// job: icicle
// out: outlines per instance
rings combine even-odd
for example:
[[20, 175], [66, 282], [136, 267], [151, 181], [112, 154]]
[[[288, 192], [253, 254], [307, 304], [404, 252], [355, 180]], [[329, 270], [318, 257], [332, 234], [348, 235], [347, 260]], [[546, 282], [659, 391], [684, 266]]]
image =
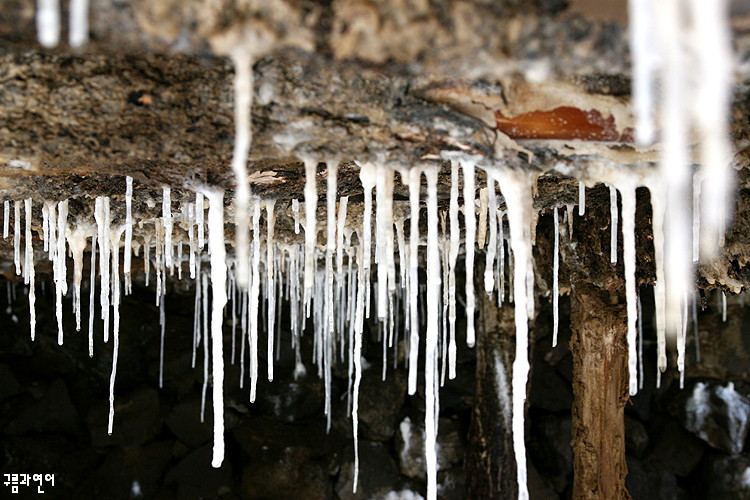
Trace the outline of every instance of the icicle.
[[464, 209], [465, 231], [465, 249], [466, 253], [465, 260], [465, 281], [466, 313], [467, 323], [466, 327], [467, 345], [472, 348], [475, 343], [475, 327], [474, 323], [475, 303], [474, 280], [474, 249], [476, 238], [475, 189], [475, 164], [469, 161], [465, 161], [462, 165], [463, 171], [463, 179], [464, 183], [463, 187]]
[[35, 281], [34, 258], [34, 253], [32, 243], [32, 235], [31, 231], [32, 217], [32, 199], [27, 197], [24, 201], [25, 209], [25, 260], [24, 267], [25, 283], [29, 285], [29, 302], [30, 324], [30, 337], [33, 342], [35, 339], [36, 316], [35, 311]]
[[484, 279], [485, 291], [491, 295], [494, 288], [494, 275], [493, 268], [496, 255], [497, 237], [497, 200], [495, 192], [495, 180], [488, 175], [487, 182], [489, 221], [489, 226], [490, 232], [488, 250], [487, 248]]
[[89, 0], [71, 0], [70, 5], [69, 38], [69, 43], [71, 47], [78, 48], [86, 44], [88, 40], [88, 20]]
[[657, 32], [654, 4], [649, 0], [629, 0], [630, 27], [630, 50], [632, 55], [633, 77], [633, 104], [636, 121], [636, 140], [639, 145], [644, 146], [651, 144], [655, 136], [655, 129], [653, 121], [655, 73], [659, 62], [659, 53], [653, 49], [658, 46], [656, 38]]
[[196, 257], [197, 247], [195, 237], [194, 225], [195, 217], [195, 205], [192, 203], [188, 203], [187, 209], [188, 215], [188, 229], [189, 251], [189, 262], [190, 278], [195, 280], [196, 276]]
[[199, 251], [203, 249], [205, 244], [204, 208], [204, 194], [200, 192], [196, 193], [195, 206], [195, 221], [197, 228], [197, 242]]
[[579, 192], [578, 213], [581, 217], [585, 215], [585, 184], [580, 180], [578, 186]]
[[[108, 434], [111, 435], [113, 430], [114, 414], [114, 389], [116, 376], [119, 347], [120, 307], [119, 255], [119, 244], [123, 229], [111, 230], [109, 223], [108, 225], [108, 231], [105, 237], [110, 241], [111, 255], [112, 282], [111, 284], [112, 302], [114, 315], [113, 322], [113, 356], [109, 390], [109, 411]], [[107, 209], [106, 217], [109, 221], [109, 214]], [[63, 232], [60, 239], [64, 241]], [[64, 210], [67, 216], [67, 205]], [[108, 209], [108, 202], [105, 207]]]
[[666, 369], [667, 364], [666, 349], [666, 300], [665, 267], [664, 237], [665, 197], [661, 184], [657, 182], [649, 185], [652, 210], [652, 224], [656, 278], [654, 290], [657, 342], [657, 376]]
[[3, 239], [7, 239], [9, 234], [9, 228], [10, 208], [10, 204], [8, 200], [4, 200], [4, 208], [3, 231]]
[[336, 249], [336, 228], [337, 224], [336, 213], [336, 202], [338, 165], [336, 161], [327, 161], [326, 224], [327, 234], [325, 259], [326, 271], [324, 313], [324, 322], [322, 340], [324, 371], [325, 401], [324, 411], [327, 417], [327, 430], [330, 430], [331, 416], [331, 373], [333, 336], [335, 332], [334, 321], [334, 275], [333, 260]]
[[159, 389], [163, 388], [164, 357], [165, 333], [165, 301], [163, 297], [159, 305], [159, 313], [160, 335], [160, 344], [159, 367]]
[[[505, 252], [504, 219], [504, 212], [499, 212], [497, 217], [498, 221], [497, 225], [498, 229], [498, 235], [497, 239], [500, 245], [499, 252], [498, 251], [499, 257], [498, 272], [499, 276], [498, 285], [498, 307], [501, 307], [505, 297]], [[509, 294], [513, 293], [511, 287]], [[512, 280], [510, 280], [510, 284], [512, 285]]]
[[393, 259], [394, 253], [392, 197], [394, 171], [384, 165], [379, 164], [373, 167], [373, 174], [375, 175], [376, 193], [376, 260], [378, 264], [377, 273], [378, 284], [377, 317], [382, 321], [387, 317], [389, 292], [395, 289], [395, 271]]
[[158, 307], [163, 293], [163, 266], [164, 234], [163, 219], [157, 219], [154, 221], [155, 227], [156, 244], [155, 247], [155, 263], [156, 285], [155, 302]]
[[438, 406], [437, 367], [437, 345], [439, 333], [439, 312], [438, 308], [440, 291], [440, 259], [438, 247], [437, 178], [437, 169], [429, 169], [425, 171], [427, 179], [427, 212], [428, 218], [427, 225], [428, 229], [427, 240], [427, 318], [425, 360], [425, 462], [427, 476], [427, 500], [437, 500], [437, 428]]
[[23, 274], [24, 285], [29, 285], [29, 268], [33, 261], [33, 249], [31, 245], [31, 233], [30, 229], [31, 215], [31, 197], [24, 200], [25, 227], [24, 238]]
[[249, 238], [248, 234], [250, 191], [248, 181], [247, 164], [252, 142], [251, 114], [254, 91], [254, 85], [251, 52], [242, 46], [238, 47], [230, 53], [235, 67], [234, 88], [235, 139], [232, 162], [232, 169], [234, 173], [236, 182], [235, 199], [235, 217], [236, 247], [238, 267], [237, 272], [237, 282], [241, 289], [247, 288], [249, 282], [248, 269], [248, 252]]
[[456, 285], [455, 270], [460, 243], [460, 231], [458, 219], [458, 212], [459, 208], [458, 201], [458, 181], [459, 171], [457, 162], [451, 160], [451, 182], [449, 208], [450, 229], [448, 245], [448, 280], [447, 284], [448, 294], [448, 314], [449, 328], [448, 351], [449, 379], [454, 379], [456, 375], [456, 344], [455, 333], [456, 311]]
[[364, 277], [365, 270], [364, 266], [364, 262], [368, 261], [369, 257], [365, 258], [364, 250], [364, 246], [360, 244], [357, 266], [358, 277], [357, 284], [356, 307], [354, 342], [353, 351], [352, 355], [354, 364], [354, 377], [352, 401], [352, 424], [353, 430], [354, 454], [353, 493], [357, 492], [359, 472], [358, 419], [359, 393], [362, 371], [362, 360], [361, 355], [364, 318], [364, 306], [366, 281]]
[[164, 231], [164, 259], [166, 268], [171, 269], [173, 265], [172, 244], [172, 235], [173, 225], [171, 209], [171, 189], [165, 186], [163, 189], [162, 216], [162, 220]]
[[526, 389], [530, 367], [528, 357], [528, 319], [533, 316], [534, 307], [532, 251], [531, 246], [532, 180], [527, 172], [502, 169], [488, 172], [489, 177], [497, 177], [506, 203], [511, 238], [510, 242], [514, 259], [514, 289], [516, 340], [516, 353], [512, 369], [512, 383], [513, 413], [512, 417], [513, 445], [517, 466], [518, 490], [518, 499], [528, 500], [526, 458], [524, 432], [524, 411], [526, 396]]
[[[421, 168], [413, 167], [408, 172], [409, 199], [410, 209], [409, 260], [409, 296], [408, 301], [410, 310], [409, 326], [410, 324], [408, 392], [411, 395], [415, 394], [417, 387], [417, 381], [419, 334], [418, 300], [419, 294], [418, 254], [420, 238], [419, 227]], [[369, 244], [365, 248], [369, 250]]]
[[638, 388], [638, 358], [636, 348], [637, 321], [638, 315], [637, 301], [636, 264], [635, 224], [636, 208], [636, 184], [630, 179], [619, 186], [622, 199], [622, 216], [623, 254], [626, 292], [627, 314], [627, 334], [629, 381], [629, 391], [631, 396], [637, 394]]
[[93, 234], [91, 241], [91, 253], [90, 276], [89, 314], [88, 333], [89, 356], [93, 358], [94, 343], [93, 339], [94, 327], [95, 297], [96, 279], [96, 257], [97, 253], [96, 249], [97, 239], [97, 235]]
[[295, 234], [299, 234], [300, 228], [300, 218], [299, 199], [292, 199], [292, 208], [294, 223], [294, 228]]
[[58, 44], [60, 37], [60, 9], [59, 0], [37, 0], [36, 25], [38, 40], [41, 45], [46, 48], [53, 48]]
[[689, 81], [684, 50], [684, 39], [681, 28], [683, 21], [682, 2], [678, 0], [665, 0], [654, 4], [660, 19], [659, 33], [663, 38], [665, 57], [663, 68], [663, 97], [660, 116], [664, 125], [662, 159], [659, 173], [666, 192], [664, 268], [667, 286], [666, 291], [665, 325], [668, 335], [678, 335], [681, 330], [682, 302], [687, 285], [692, 279], [691, 247], [690, 243], [691, 225], [687, 216], [690, 212], [690, 182], [692, 178], [687, 149], [688, 145], [689, 124], [685, 103], [690, 97], [687, 86]]
[[610, 245], [610, 259], [611, 263], [617, 263], [618, 251], [617, 245], [618, 239], [618, 219], [617, 190], [614, 185], [609, 185], [610, 201], [610, 216], [611, 220], [610, 225], [611, 232]]
[[721, 294], [722, 316], [722, 322], [726, 322], [727, 320], [727, 305], [726, 292], [722, 290]]
[[42, 209], [42, 229], [43, 249], [46, 253], [49, 249], [49, 243], [48, 239], [49, 233], [49, 213], [47, 204], [43, 202]]
[[21, 275], [22, 271], [21, 264], [20, 249], [21, 227], [20, 219], [21, 215], [20, 209], [21, 207], [21, 202], [16, 200], [14, 203], [14, 239], [13, 237], [14, 245], [14, 260], [16, 275]]
[[[338, 275], [337, 282], [340, 289], [343, 285], [343, 272], [344, 236], [347, 214], [348, 202], [349, 196], [344, 196], [339, 199], [339, 204], [337, 218], [337, 224], [336, 231], [337, 235], [336, 246], [336, 271]], [[403, 267], [403, 257], [401, 256], [400, 261]], [[351, 260], [349, 260], [349, 264], [351, 267]], [[401, 245], [399, 249], [401, 255]], [[402, 234], [403, 232], [403, 223], [402, 225]]]
[[317, 160], [310, 158], [305, 158], [304, 162], [306, 175], [306, 182], [304, 190], [305, 202], [305, 256], [304, 279], [304, 302], [306, 309], [306, 316], [309, 317], [309, 309], [312, 296], [312, 290], [314, 285], [315, 265], [316, 260], [315, 255], [317, 240], [317, 229], [316, 225], [317, 219], [316, 215], [318, 198], [317, 191]]
[[181, 241], [177, 243], [177, 267], [176, 265], [178, 272], [178, 280], [182, 280], [182, 273], [183, 251], [183, 242]]
[[123, 265], [124, 273], [125, 293], [130, 294], [132, 290], [131, 273], [132, 247], [132, 239], [133, 221], [132, 214], [133, 180], [131, 176], [126, 176], [126, 197], [125, 195], [126, 207], [125, 234], [124, 253], [124, 261]]
[[[732, 202], [732, 147], [730, 143], [729, 121], [734, 82], [733, 67], [734, 58], [731, 40], [727, 2], [723, 1], [708, 2], [697, 0], [685, 2], [691, 21], [691, 50], [697, 62], [697, 69], [688, 68], [688, 71], [697, 71], [700, 77], [689, 81], [694, 85], [693, 94], [692, 120], [697, 130], [700, 143], [701, 170], [703, 174], [705, 195], [702, 200], [700, 217], [703, 222], [701, 241], [702, 250], [707, 259], [716, 256], [717, 246], [723, 246], [727, 215]], [[685, 43], [685, 37], [681, 37], [674, 42]], [[684, 65], [693, 64], [695, 60], [689, 60]]]
[[438, 357], [441, 361], [440, 366], [440, 387], [444, 386], [448, 360], [449, 329], [448, 325], [449, 307], [450, 300], [449, 295], [450, 268], [449, 261], [449, 250], [450, 243], [447, 234], [447, 215], [445, 211], [441, 211], [439, 214], [441, 233], [440, 238], [440, 250], [442, 277], [441, 315], [441, 326], [439, 342], [439, 353]]
[[80, 331], [81, 327], [81, 287], [83, 268], [83, 254], [86, 247], [86, 243], [87, 237], [85, 229], [79, 225], [66, 236], [70, 250], [73, 256], [74, 264], [73, 296], [74, 304], [74, 309], [76, 324], [76, 331]]
[[56, 210], [57, 204], [53, 201], [46, 201], [45, 203], [48, 213], [48, 246], [47, 244], [48, 257], [50, 261], [54, 261], [57, 247], [56, 226], [56, 217], [57, 219]]
[[267, 200], [265, 203], [266, 210], [267, 232], [266, 246], [267, 254], [266, 261], [268, 300], [267, 357], [268, 369], [267, 373], [269, 381], [273, 381], [274, 375], [274, 343], [276, 298], [275, 293], [274, 270], [274, 252], [275, 248], [274, 243], [274, 229], [275, 219], [274, 210], [275, 200]]
[[209, 294], [208, 281], [208, 273], [202, 273], [200, 283], [202, 287], [202, 330], [203, 352], [203, 381], [201, 395], [201, 403], [200, 422], [203, 423], [205, 418], [205, 407], [207, 390], [209, 375], [209, 349], [208, 344], [209, 340], [208, 317], [208, 298]]
[[360, 167], [360, 179], [362, 183], [364, 194], [364, 203], [363, 224], [362, 228], [363, 236], [363, 254], [364, 278], [366, 280], [365, 293], [365, 317], [370, 318], [370, 306], [369, 287], [370, 279], [372, 224], [371, 225], [372, 205], [372, 190], [376, 182], [376, 170], [371, 164], [358, 164]]
[[66, 247], [66, 235], [68, 208], [68, 201], [66, 200], [58, 203], [57, 245], [54, 269], [54, 277], [56, 293], [56, 313], [58, 329], [58, 344], [63, 345], [62, 303], [62, 296], [67, 293]]
[[552, 345], [554, 348], [557, 344], [559, 321], [559, 266], [559, 231], [558, 208], [554, 207], [553, 213], [554, 231], [554, 243], [553, 266], [553, 289], [552, 293], [553, 307], [553, 334]]
[[[191, 358], [191, 368], [195, 369], [196, 365], [196, 353], [200, 339], [201, 317], [200, 310], [202, 299], [201, 286], [200, 260], [197, 272], [197, 278], [195, 284], [194, 316], [193, 329], [192, 357]], [[240, 382], [240, 388], [242, 388], [242, 376]]]
[[147, 287], [149, 286], [150, 270], [150, 261], [151, 263], [150, 254], [150, 246], [151, 238], [149, 234], [144, 237], [144, 253], [143, 258], [144, 266], [144, 270], [145, 286]]
[[224, 240], [224, 216], [223, 191], [208, 191], [206, 195], [210, 202], [208, 215], [212, 294], [211, 334], [212, 342], [212, 365], [214, 441], [213, 450], [212, 466], [216, 468], [220, 467], [224, 458], [224, 418], [223, 381], [224, 373], [222, 325], [223, 319], [223, 311], [227, 301], [226, 292], [226, 278], [227, 274], [225, 245]]
[[697, 172], [693, 177], [693, 188], [692, 193], [693, 197], [692, 214], [692, 251], [693, 263], [698, 263], [700, 256], [700, 244], [701, 240], [700, 235], [700, 204], [701, 196], [700, 198], [702, 177], [701, 172]]
[[688, 304], [687, 291], [686, 289], [683, 302], [682, 329], [677, 339], [677, 345], [678, 355], [677, 364], [680, 377], [680, 389], [684, 389], [685, 365], [686, 340], [687, 328]]
[[700, 342], [698, 326], [697, 307], [697, 300], [695, 294], [693, 294], [691, 302], [692, 314], [692, 323], [695, 349], [696, 363], [701, 363], [700, 346]]
[[[232, 306], [231, 312], [232, 314], [232, 327], [231, 354], [230, 363], [234, 366], [236, 357], [236, 331], [237, 309], [237, 288], [234, 276], [235, 272], [234, 268], [230, 268], [228, 272], [229, 286], [230, 291], [229, 294], [231, 298]], [[244, 344], [244, 336], [241, 340]]]
[[261, 212], [260, 202], [257, 198], [253, 198], [253, 205], [252, 223], [253, 229], [252, 254], [252, 264], [250, 272], [251, 277], [249, 294], [250, 328], [250, 339], [249, 343], [250, 355], [251, 382], [250, 391], [250, 402], [254, 402], [256, 398], [258, 371], [258, 339], [260, 276], [259, 268], [260, 258], [260, 218]]
[[[110, 248], [111, 240], [109, 236], [111, 228], [111, 222], [108, 197], [97, 197], [95, 203], [95, 219], [97, 223], [100, 257], [100, 272], [101, 286], [100, 295], [101, 315], [104, 322], [104, 329], [103, 334], [104, 342], [107, 342], [109, 338], [110, 270]], [[147, 253], [145, 257], [147, 260]]]

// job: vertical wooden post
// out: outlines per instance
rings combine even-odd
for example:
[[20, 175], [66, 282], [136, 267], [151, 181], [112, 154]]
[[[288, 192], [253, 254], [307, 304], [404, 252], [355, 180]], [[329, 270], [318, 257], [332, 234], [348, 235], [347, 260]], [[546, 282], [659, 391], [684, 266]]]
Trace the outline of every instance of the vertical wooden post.
[[625, 458], [624, 407], [628, 399], [628, 376], [626, 334], [626, 308], [624, 302], [624, 287], [621, 282], [606, 290], [584, 281], [573, 284], [572, 295], [571, 325], [572, 335], [570, 343], [573, 359], [573, 383], [574, 401], [572, 411], [574, 470], [573, 498], [577, 500], [618, 500], [631, 498], [624, 485], [627, 469]]

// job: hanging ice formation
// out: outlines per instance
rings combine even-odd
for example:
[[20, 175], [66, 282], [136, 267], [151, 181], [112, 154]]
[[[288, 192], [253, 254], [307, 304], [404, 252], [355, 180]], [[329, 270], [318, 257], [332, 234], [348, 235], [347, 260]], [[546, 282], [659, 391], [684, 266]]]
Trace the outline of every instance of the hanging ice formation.
[[[394, 364], [399, 360], [398, 322], [403, 312], [409, 395], [416, 393], [421, 353], [425, 393], [425, 455], [428, 500], [437, 497], [437, 431], [441, 361], [452, 379], [456, 373], [458, 303], [464, 298], [467, 345], [474, 346], [474, 252], [486, 249], [483, 288], [502, 305], [507, 290], [515, 304], [516, 354], [513, 365], [511, 426], [517, 465], [519, 498], [527, 498], [524, 434], [524, 409], [528, 371], [528, 320], [534, 316], [532, 245], [536, 215], [532, 207], [534, 180], [532, 173], [461, 153], [443, 153], [450, 162], [451, 183], [447, 213], [439, 213], [436, 165], [424, 164], [395, 169], [384, 159], [359, 163], [364, 199], [361, 223], [353, 224], [347, 219], [348, 197], [337, 198], [337, 160], [327, 157], [326, 223], [318, 225], [317, 168], [321, 158], [303, 156], [307, 181], [304, 191], [304, 217], [301, 221], [299, 200], [290, 201], [295, 235], [303, 225], [304, 241], [278, 241], [274, 236], [277, 201], [252, 198], [246, 168], [250, 152], [253, 87], [252, 53], [241, 45], [230, 52], [235, 66], [235, 140], [232, 165], [236, 180], [234, 220], [236, 243], [233, 256], [227, 256], [224, 233], [224, 191], [198, 186], [194, 198], [164, 186], [161, 215], [133, 221], [133, 179], [127, 176], [123, 218], [112, 216], [113, 203], [120, 214], [121, 198], [97, 197], [90, 214], [68, 218], [68, 200], [40, 203], [43, 248], [52, 262], [59, 344], [64, 340], [62, 299], [68, 292], [67, 250], [73, 255], [73, 299], [77, 330], [81, 324], [81, 288], [84, 252], [90, 251], [89, 355], [93, 355], [97, 273], [104, 343], [113, 335], [108, 432], [113, 430], [115, 414], [114, 396], [119, 342], [121, 288], [131, 292], [133, 250], [141, 247], [147, 287], [154, 249], [157, 295], [163, 335], [167, 270], [181, 278], [183, 264], [197, 283], [192, 366], [202, 340], [206, 389], [211, 369], [214, 432], [213, 467], [220, 467], [224, 458], [223, 375], [223, 314], [231, 299], [233, 363], [237, 314], [240, 322], [240, 387], [245, 379], [245, 349], [249, 348], [250, 399], [254, 401], [259, 368], [258, 331], [263, 318], [268, 331], [266, 376], [272, 381], [282, 299], [289, 302], [291, 339], [295, 354], [295, 377], [306, 375], [299, 347], [309, 317], [313, 322], [314, 362], [325, 386], [325, 409], [330, 427], [333, 365], [338, 357], [347, 361], [349, 381], [347, 395], [352, 416], [355, 457], [354, 490], [359, 479], [358, 420], [364, 325], [367, 318], [380, 323], [384, 372], [392, 347]], [[578, 217], [585, 215], [586, 184], [609, 183], [611, 209], [611, 263], [618, 260], [618, 233], [621, 229], [626, 288], [629, 389], [632, 395], [638, 390], [640, 303], [636, 280], [635, 189], [642, 185], [651, 191], [656, 272], [655, 297], [659, 373], [666, 368], [666, 335], [677, 337], [679, 370], [684, 370], [688, 299], [695, 260], [712, 258], [722, 241], [730, 190], [727, 112], [731, 79], [731, 56], [724, 2], [630, 0], [636, 142], [642, 148], [663, 141], [660, 165], [640, 164], [626, 171], [613, 164], [578, 172]], [[14, 269], [29, 286], [30, 336], [35, 339], [34, 201], [13, 200]], [[39, 0], [36, 19], [39, 42], [46, 48], [58, 45], [61, 33], [59, 0]], [[78, 48], [88, 40], [88, 0], [70, 0], [69, 44]], [[555, 207], [553, 276], [554, 344], [558, 331], [559, 219]], [[393, 195], [396, 170], [409, 193], [408, 212], [396, 219]], [[693, 168], [689, 142], [691, 127], [697, 132], [697, 168]], [[3, 238], [10, 236], [10, 200], [4, 200]], [[487, 185], [475, 190], [476, 167], [487, 172]], [[505, 218], [509, 227], [509, 270], [506, 282]], [[426, 208], [426, 239], [419, 233], [422, 202]], [[463, 294], [457, 290], [456, 273], [464, 271], [466, 278]], [[325, 247], [318, 251], [318, 227], [326, 227]], [[686, 78], [691, 64], [697, 64], [701, 79]], [[208, 202], [208, 253], [205, 248], [205, 198]], [[446, 220], [444, 245], [440, 246], [439, 218]], [[426, 262], [426, 283], [419, 276], [420, 257]], [[120, 246], [123, 235], [123, 284], [120, 279]], [[420, 308], [420, 289], [426, 289], [426, 304]], [[572, 203], [565, 212], [572, 229]], [[26, 220], [21, 234], [21, 202]], [[187, 262], [182, 261], [185, 242], [189, 251]], [[423, 173], [426, 178], [426, 197], [421, 187]], [[208, 274], [200, 269], [208, 257]], [[376, 282], [371, 284], [374, 258]], [[462, 242], [465, 267], [460, 264]], [[618, 212], [618, 190], [623, 210]], [[21, 259], [21, 237], [26, 245]], [[371, 293], [376, 314], [371, 315]]]

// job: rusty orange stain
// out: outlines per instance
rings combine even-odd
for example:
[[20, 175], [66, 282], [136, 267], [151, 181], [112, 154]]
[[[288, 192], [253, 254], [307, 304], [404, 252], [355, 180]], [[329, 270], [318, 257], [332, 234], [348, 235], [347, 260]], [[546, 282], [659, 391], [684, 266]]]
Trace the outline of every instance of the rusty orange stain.
[[513, 139], [551, 139], [568, 140], [575, 139], [595, 141], [610, 141], [633, 142], [633, 130], [629, 128], [624, 129], [622, 133], [618, 132], [613, 115], [605, 118], [596, 110], [583, 111], [577, 108], [568, 106], [561, 106], [548, 111], [532, 111], [509, 118], [503, 115], [499, 110], [495, 112], [496, 128]]

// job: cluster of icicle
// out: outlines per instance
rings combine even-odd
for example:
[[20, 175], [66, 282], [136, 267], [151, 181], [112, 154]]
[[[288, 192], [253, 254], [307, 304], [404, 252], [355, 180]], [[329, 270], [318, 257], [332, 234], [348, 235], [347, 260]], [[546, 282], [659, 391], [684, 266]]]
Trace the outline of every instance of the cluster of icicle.
[[[304, 242], [277, 241], [274, 237], [275, 201], [251, 198], [250, 205], [247, 288], [239, 287], [240, 262], [225, 253], [223, 192], [207, 188], [173, 212], [172, 189], [163, 187], [161, 216], [137, 221], [132, 215], [133, 179], [127, 176], [123, 219], [113, 223], [111, 198], [97, 196], [90, 214], [68, 217], [68, 201], [41, 203], [41, 235], [44, 253], [53, 265], [59, 345], [64, 342], [62, 298], [68, 294], [68, 255], [72, 256], [72, 299], [76, 330], [82, 329], [81, 309], [84, 254], [90, 253], [88, 340], [89, 355], [93, 357], [95, 311], [100, 311], [104, 343], [113, 340], [113, 359], [110, 387], [109, 433], [113, 432], [115, 382], [119, 347], [121, 294], [132, 292], [131, 266], [134, 256], [142, 258], [146, 286], [155, 273], [156, 303], [160, 311], [161, 337], [159, 384], [163, 383], [166, 279], [183, 279], [183, 272], [195, 281], [195, 311], [192, 366], [202, 342], [204, 375], [202, 416], [208, 383], [212, 379], [214, 422], [214, 467], [223, 462], [223, 427], [224, 317], [231, 315], [231, 363], [240, 362], [240, 387], [249, 378], [250, 401], [255, 401], [259, 370], [259, 329], [267, 329], [267, 379], [274, 380], [274, 358], [278, 355], [281, 303], [287, 301], [290, 313], [290, 336], [296, 359], [295, 377], [306, 374], [300, 351], [300, 339], [311, 317], [314, 331], [314, 364], [325, 385], [325, 410], [330, 428], [332, 365], [339, 359], [347, 361], [349, 377], [349, 410], [354, 421], [355, 467], [358, 471], [357, 445], [359, 385], [362, 374], [362, 337], [368, 317], [379, 320], [385, 380], [389, 351], [396, 366], [399, 346], [406, 345], [410, 395], [417, 391], [420, 337], [425, 346], [426, 450], [429, 494], [436, 494], [437, 461], [436, 448], [439, 385], [456, 376], [457, 261], [462, 251], [471, 277], [476, 240], [488, 253], [484, 287], [489, 294], [496, 290], [501, 304], [508, 288], [527, 318], [532, 314], [530, 221], [531, 217], [531, 184], [498, 170], [476, 196], [474, 162], [463, 162], [463, 194], [459, 196], [460, 163], [452, 161], [450, 207], [445, 213], [438, 213], [437, 167], [417, 167], [400, 172], [401, 182], [409, 187], [410, 214], [394, 218], [393, 193], [396, 171], [384, 165], [362, 164], [360, 173], [365, 195], [362, 226], [347, 224], [348, 197], [337, 198], [337, 162], [327, 163], [326, 224], [320, 226], [316, 219], [318, 201], [314, 174], [309, 177], [304, 202], [291, 201], [295, 232], [305, 231]], [[12, 216], [15, 270], [29, 287], [30, 336], [36, 338], [33, 233], [34, 215], [32, 198], [4, 203], [3, 237], [10, 237]], [[506, 281], [504, 212], [500, 212], [495, 180], [501, 180], [508, 205], [525, 209], [507, 211], [515, 279]], [[474, 345], [474, 280], [466, 279], [467, 344]], [[423, 175], [426, 179], [427, 235], [420, 234], [421, 188]], [[521, 354], [514, 382], [525, 388], [526, 356]], [[418, 273], [420, 256], [427, 261], [426, 294]], [[523, 408], [525, 389], [514, 389], [514, 408]], [[326, 231], [325, 246], [316, 244], [319, 230]], [[512, 412], [522, 429], [523, 410]], [[527, 352], [524, 334], [519, 340], [519, 352]], [[405, 343], [398, 338], [403, 331]]]
[[[210, 331], [213, 384], [215, 438], [213, 465], [219, 467], [223, 459], [223, 370], [222, 321], [228, 297], [232, 297], [233, 332], [238, 306], [250, 352], [250, 394], [254, 400], [258, 373], [257, 338], [261, 288], [267, 304], [269, 379], [273, 378], [273, 336], [277, 306], [282, 296], [291, 302], [293, 337], [296, 346], [308, 316], [315, 318], [315, 361], [326, 384], [326, 411], [330, 419], [331, 366], [337, 349], [349, 352], [351, 414], [354, 420], [356, 470], [357, 417], [363, 325], [370, 312], [371, 255], [377, 268], [375, 287], [375, 317], [383, 323], [383, 347], [395, 346], [397, 307], [403, 303], [408, 344], [409, 394], [416, 391], [419, 337], [424, 335], [424, 376], [426, 401], [425, 446], [429, 500], [436, 499], [438, 388], [447, 368], [449, 378], [455, 376], [456, 264], [460, 248], [458, 162], [452, 161], [451, 197], [447, 220], [437, 213], [437, 169], [425, 166], [401, 172], [401, 181], [409, 187], [411, 212], [408, 244], [402, 220], [393, 221], [392, 198], [394, 171], [385, 165], [360, 165], [365, 201], [362, 228], [346, 229], [347, 198], [336, 201], [336, 161], [329, 161], [325, 250], [318, 252], [315, 209], [305, 210], [305, 244], [282, 246], [273, 244], [273, 203], [252, 198], [247, 181], [246, 165], [251, 143], [252, 58], [248, 49], [240, 46], [231, 55], [236, 67], [235, 90], [236, 138], [232, 166], [236, 176], [236, 260], [228, 268], [225, 254], [223, 200], [221, 191], [205, 190], [210, 202], [208, 220], [210, 274], [200, 273], [204, 226], [201, 194], [186, 210], [190, 235], [190, 277], [197, 279], [194, 348], [202, 337], [206, 359]], [[679, 370], [684, 370], [688, 299], [696, 260], [712, 258], [722, 243], [731, 183], [728, 169], [731, 153], [726, 129], [731, 85], [731, 56], [725, 1], [687, 0], [629, 0], [637, 142], [641, 146], [662, 145], [662, 159], [658, 168], [646, 164], [628, 170], [614, 164], [581, 175], [588, 181], [609, 182], [612, 202], [612, 262], [616, 261], [617, 226], [621, 217], [627, 302], [630, 394], [638, 392], [636, 340], [639, 301], [635, 279], [635, 188], [645, 186], [651, 191], [657, 276], [655, 290], [658, 348], [658, 374], [666, 368], [666, 334], [677, 337]], [[477, 228], [474, 180], [475, 160], [464, 160], [464, 247], [467, 276], [472, 276], [475, 235], [488, 254], [483, 288], [491, 294], [496, 288], [500, 302], [504, 294], [504, 234], [495, 191], [497, 182], [506, 201], [512, 269], [509, 285], [515, 303], [516, 351], [512, 377], [512, 432], [518, 472], [519, 499], [527, 499], [523, 414], [528, 374], [528, 319], [533, 316], [532, 221], [532, 174], [495, 165], [484, 165], [489, 181], [479, 194], [479, 223]], [[98, 247], [101, 285], [100, 302], [107, 340], [110, 308], [114, 311], [113, 391], [117, 356], [120, 293], [119, 246], [124, 232], [124, 291], [129, 292], [133, 220], [129, 214], [125, 225], [112, 228], [108, 198], [97, 198], [95, 210], [96, 227], [67, 226], [67, 202], [43, 204], [44, 245], [54, 263], [59, 339], [62, 343], [61, 298], [67, 293], [66, 242], [73, 256], [76, 323], [80, 328], [80, 285], [86, 237], [91, 237], [92, 274]], [[166, 269], [182, 271], [182, 242], [174, 246], [168, 188], [164, 189], [164, 215], [155, 225], [154, 241], [142, 242], [147, 267], [152, 243], [156, 246], [157, 299], [163, 316]], [[426, 291], [426, 327], [420, 328], [418, 271], [420, 188], [422, 174], [427, 178]], [[16, 269], [28, 284], [34, 281], [33, 250], [31, 246], [31, 199], [23, 200], [26, 217], [25, 258], [20, 260], [20, 202], [14, 202]], [[38, 0], [37, 27], [41, 45], [54, 48], [60, 37], [60, 0]], [[87, 40], [87, 0], [70, 0], [70, 45], [78, 48]], [[467, 344], [474, 344], [474, 281], [466, 279]], [[308, 158], [305, 207], [316, 207], [315, 170], [318, 162]], [[556, 208], [553, 307], [557, 319], [559, 226]], [[262, 208], [267, 214], [265, 249], [259, 232]], [[372, 241], [372, 189], [376, 190], [375, 245]], [[29, 290], [32, 339], [34, 335], [34, 285]], [[211, 329], [207, 328], [209, 276], [212, 290]], [[689, 137], [697, 137], [698, 162], [692, 159]], [[9, 203], [5, 203], [4, 236], [8, 234]], [[580, 215], [584, 213], [584, 187], [581, 183]], [[318, 271], [318, 257], [325, 258], [325, 272]], [[622, 217], [617, 212], [617, 190], [622, 202]], [[127, 203], [129, 212], [132, 181], [128, 181]], [[114, 408], [110, 394], [110, 433]], [[299, 202], [293, 202], [294, 213], [299, 215]], [[654, 110], [662, 126], [655, 126]], [[393, 258], [398, 253], [399, 274]]]

